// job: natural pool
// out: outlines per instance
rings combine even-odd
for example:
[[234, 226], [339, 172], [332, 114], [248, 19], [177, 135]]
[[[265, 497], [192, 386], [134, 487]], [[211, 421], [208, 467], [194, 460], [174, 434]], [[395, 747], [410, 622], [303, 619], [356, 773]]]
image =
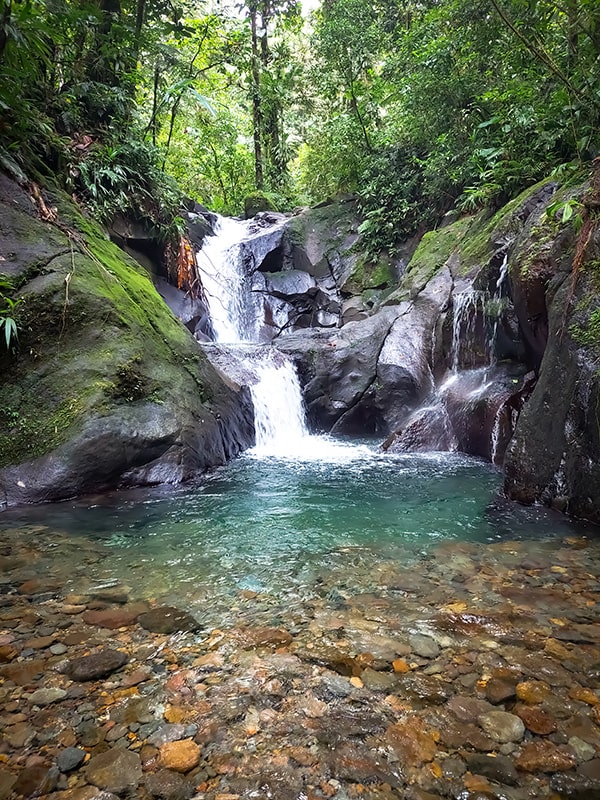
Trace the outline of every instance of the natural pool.
[[[72, 592], [85, 591], [91, 584], [125, 583], [134, 586], [136, 596], [167, 599], [210, 617], [213, 624], [224, 624], [211, 610], [241, 589], [260, 592], [291, 604], [312, 595], [323, 572], [347, 563], [345, 586], [369, 575], [372, 567], [383, 560], [407, 567], [432, 554], [434, 546], [451, 541], [481, 543], [528, 539], [534, 551], [542, 540], [558, 540], [561, 536], [581, 534], [585, 527], [539, 507], [527, 509], [500, 498], [501, 475], [493, 465], [458, 454], [444, 453], [393, 455], [381, 454], [373, 443], [307, 436], [288, 458], [249, 452], [218, 470], [194, 488], [116, 493], [103, 497], [12, 511], [0, 516], [0, 527], [41, 524], [66, 536], [54, 559], [50, 550], [51, 570]], [[68, 548], [68, 537], [74, 535], [98, 546], [95, 559], [81, 563], [79, 547]]]
[[[9, 512], [0, 516], [0, 696], [3, 730], [0, 796], [42, 796], [54, 800], [89, 800], [120, 796], [146, 800], [477, 800], [584, 799], [599, 796], [600, 771], [600, 542], [595, 529], [537, 507], [525, 509], [501, 499], [499, 472], [490, 465], [455, 454], [384, 456], [368, 443], [308, 437], [286, 459], [249, 452], [195, 486], [177, 490], [143, 490]], [[171, 629], [173, 606], [192, 614], [200, 628], [186, 618]]]

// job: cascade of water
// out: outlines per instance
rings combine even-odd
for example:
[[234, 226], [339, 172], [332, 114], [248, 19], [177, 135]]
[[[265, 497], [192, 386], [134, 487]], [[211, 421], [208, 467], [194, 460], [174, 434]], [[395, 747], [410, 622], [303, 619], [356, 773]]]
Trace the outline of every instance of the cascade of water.
[[[261, 301], [252, 290], [252, 278], [245, 266], [244, 242], [251, 236], [247, 223], [219, 217], [215, 229], [215, 236], [207, 237], [197, 258], [217, 342], [238, 345], [234, 360], [238, 362], [235, 368], [247, 374], [255, 413], [256, 448], [254, 452], [260, 455], [288, 455], [308, 433], [306, 426], [301, 390], [294, 364], [285, 356], [269, 346], [247, 352], [240, 344], [256, 341], [262, 310]], [[230, 359], [233, 348], [229, 348], [230, 354], [225, 356]]]
[[495, 315], [494, 322], [488, 345], [489, 362], [490, 366], [494, 365], [496, 361], [495, 350], [496, 352], [496, 342], [501, 314], [501, 310], [500, 304], [502, 297], [504, 283], [506, 279], [508, 271], [508, 254], [505, 253], [496, 283], [494, 293], [492, 297], [494, 311]]
[[247, 222], [218, 216], [214, 235], [206, 237], [202, 248], [197, 256], [197, 260], [217, 342], [233, 342], [252, 341], [257, 317], [257, 300], [251, 291], [251, 277], [246, 274], [243, 263], [243, 241], [249, 234]]
[[298, 444], [308, 435], [299, 381], [294, 365], [290, 361], [279, 354], [274, 358], [268, 353], [266, 358], [262, 358], [253, 368], [258, 381], [250, 387], [255, 413], [256, 448], [255, 452], [261, 455], [272, 455], [287, 453], [297, 448]]
[[483, 311], [486, 299], [486, 293], [479, 290], [469, 289], [454, 295], [452, 344], [451, 355], [452, 371], [456, 372], [460, 369], [463, 352], [471, 350], [474, 343], [479, 312]]

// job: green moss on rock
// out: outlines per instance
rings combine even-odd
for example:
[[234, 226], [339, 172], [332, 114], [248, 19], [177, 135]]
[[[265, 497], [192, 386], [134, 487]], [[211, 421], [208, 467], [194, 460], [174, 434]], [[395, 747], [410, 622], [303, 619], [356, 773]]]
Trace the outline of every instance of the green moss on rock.
[[[194, 409], [200, 425], [203, 414], [201, 403], [211, 402], [218, 379], [191, 336], [165, 305], [142, 267], [112, 244], [96, 224], [83, 218], [71, 203], [58, 197], [61, 226], [72, 229], [72, 236], [53, 228], [52, 245], [57, 254], [49, 261], [20, 264], [20, 274], [28, 277], [18, 295], [24, 299], [18, 309], [19, 341], [17, 353], [0, 353], [1, 382], [0, 391], [0, 467], [30, 461], [52, 451], [75, 436], [91, 418], [110, 414], [117, 404], [160, 404], [167, 401]], [[19, 232], [27, 241], [29, 219], [33, 230], [38, 232], [40, 221], [22, 214], [19, 220]]]

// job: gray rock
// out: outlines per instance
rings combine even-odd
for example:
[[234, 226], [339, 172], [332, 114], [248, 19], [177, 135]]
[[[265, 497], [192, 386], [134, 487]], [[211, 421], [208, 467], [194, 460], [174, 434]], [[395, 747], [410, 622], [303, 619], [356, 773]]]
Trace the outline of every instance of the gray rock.
[[83, 682], [98, 679], [106, 676], [120, 669], [128, 660], [124, 652], [107, 649], [93, 654], [76, 659], [70, 661], [67, 668], [67, 674], [74, 680]]
[[89, 783], [118, 795], [137, 786], [141, 779], [142, 775], [141, 761], [139, 755], [123, 748], [114, 748], [93, 757], [85, 768], [85, 775]]
[[525, 726], [521, 719], [515, 715], [506, 712], [495, 710], [480, 715], [478, 719], [478, 723], [488, 736], [500, 743], [517, 742], [523, 738], [525, 731]]
[[36, 705], [45, 706], [64, 699], [68, 695], [65, 690], [58, 688], [42, 688], [35, 691], [31, 694], [27, 696], [28, 701]]
[[171, 770], [162, 769], [155, 773], [147, 775], [144, 782], [146, 789], [152, 797], [162, 800], [185, 800], [190, 797], [194, 792], [194, 785], [192, 781], [188, 780], [178, 773]]
[[484, 700], [472, 697], [459, 695], [455, 695], [448, 701], [448, 707], [459, 720], [466, 722], [475, 722], [482, 715], [494, 710], [494, 706]]
[[153, 609], [138, 616], [137, 620], [140, 625], [147, 630], [156, 633], [170, 634], [175, 632], [184, 631], [190, 632], [199, 630], [201, 626], [191, 615], [186, 612], [176, 608], [167, 606], [163, 606]]
[[148, 744], [152, 745], [159, 748], [163, 745], [167, 743], [180, 740], [185, 738], [186, 727], [182, 724], [176, 723], [163, 725], [147, 739]]
[[517, 786], [519, 782], [519, 777], [516, 768], [510, 759], [502, 755], [491, 756], [478, 753], [465, 753], [464, 755], [469, 771], [475, 774], [481, 775], [495, 782], [512, 786]]
[[325, 691], [334, 697], [343, 698], [351, 694], [353, 688], [348, 679], [338, 675], [330, 674], [325, 674], [322, 678], [322, 685]]
[[75, 747], [68, 747], [60, 753], [57, 759], [57, 765], [59, 770], [63, 773], [69, 772], [80, 766], [83, 762], [86, 755], [86, 751]]
[[430, 636], [419, 634], [410, 635], [409, 642], [412, 652], [423, 658], [434, 658], [439, 655], [440, 649], [437, 643]]

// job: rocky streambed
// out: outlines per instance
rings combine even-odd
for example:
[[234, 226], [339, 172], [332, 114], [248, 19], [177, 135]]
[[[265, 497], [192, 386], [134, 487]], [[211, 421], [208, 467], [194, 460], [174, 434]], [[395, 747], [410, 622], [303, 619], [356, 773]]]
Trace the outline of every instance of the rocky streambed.
[[[590, 800], [600, 795], [600, 541], [574, 535], [546, 542], [439, 543], [408, 564], [349, 547], [331, 551], [305, 592], [286, 597], [233, 586], [212, 602], [210, 588], [199, 583], [192, 615], [182, 602], [176, 608], [168, 591], [149, 598], [136, 583], [100, 586], [93, 576], [110, 563], [111, 550], [100, 542], [31, 524], [0, 532], [0, 689], [2, 736], [0, 747], [0, 798], [43, 797], [59, 800], [165, 799], [236, 800], [240, 798], [388, 800], [576, 798]], [[65, 574], [77, 562], [77, 575]]]

